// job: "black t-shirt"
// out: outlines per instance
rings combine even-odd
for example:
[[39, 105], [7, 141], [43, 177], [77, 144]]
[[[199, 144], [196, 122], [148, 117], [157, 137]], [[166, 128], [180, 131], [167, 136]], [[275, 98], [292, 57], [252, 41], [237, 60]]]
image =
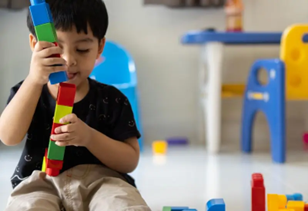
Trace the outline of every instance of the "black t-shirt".
[[[93, 128], [109, 137], [118, 141], [123, 141], [128, 138], [133, 137], [140, 138], [140, 134], [136, 126], [132, 109], [127, 97], [115, 87], [100, 83], [88, 77], [90, 89], [86, 96], [80, 101], [74, 104], [73, 111], [77, 117]], [[39, 100], [31, 123], [27, 133], [25, 146], [17, 166], [11, 178], [13, 189], [22, 181], [31, 175], [34, 170], [41, 170], [45, 149], [48, 148], [56, 101], [52, 97], [48, 90], [47, 84], [45, 85]], [[63, 167], [60, 173], [77, 165], [84, 164], [99, 164], [103, 165], [86, 147], [67, 146], [65, 151]], [[8, 101], [9, 102], [17, 92], [23, 81], [11, 88], [11, 92]], [[134, 179], [126, 174], [122, 174], [127, 180], [131, 184], [135, 186]]]

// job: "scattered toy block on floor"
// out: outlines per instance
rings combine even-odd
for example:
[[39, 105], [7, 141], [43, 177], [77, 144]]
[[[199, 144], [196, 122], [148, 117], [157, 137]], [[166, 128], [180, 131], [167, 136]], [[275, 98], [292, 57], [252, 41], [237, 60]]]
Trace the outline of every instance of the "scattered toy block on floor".
[[305, 202], [303, 201], [288, 201], [287, 204], [287, 209], [293, 209], [295, 211], [304, 211], [305, 207]]
[[305, 204], [304, 209], [304, 211], [308, 211], [308, 204]]
[[225, 211], [225, 203], [223, 199], [219, 198], [220, 199], [212, 199], [207, 202], [206, 207], [206, 211]]
[[158, 141], [154, 141], [152, 144], [153, 155], [154, 154], [166, 154], [168, 145], [166, 141], [160, 140], [156, 140]]
[[287, 194], [286, 196], [288, 201], [303, 201], [303, 197], [302, 194], [298, 193], [293, 193], [295, 194]]
[[252, 173], [251, 188], [251, 195], [252, 211], [265, 211], [266, 207], [265, 192], [264, 182], [263, 175], [260, 173], [254, 173], [253, 175]]

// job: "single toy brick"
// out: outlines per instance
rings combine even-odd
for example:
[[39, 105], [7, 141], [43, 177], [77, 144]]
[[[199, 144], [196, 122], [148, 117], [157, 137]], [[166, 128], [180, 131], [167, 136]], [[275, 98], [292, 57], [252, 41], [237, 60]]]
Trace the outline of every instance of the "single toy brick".
[[171, 211], [182, 211], [190, 208], [188, 207], [171, 207]]
[[164, 206], [162, 211], [172, 211], [171, 208], [171, 207]]
[[38, 4], [43, 3], [46, 1], [44, 0], [30, 0], [31, 5], [35, 5]]
[[197, 211], [197, 209], [183, 209], [185, 210], [181, 210], [184, 211]]
[[62, 169], [63, 165], [63, 161], [61, 160], [55, 160], [47, 159], [46, 167], [49, 168], [56, 169], [60, 169], [58, 170]]
[[68, 79], [67, 75], [65, 71], [61, 71], [63, 72], [55, 72], [51, 74], [50, 73], [49, 80], [52, 85], [67, 81]]
[[[61, 126], [65, 124], [63, 124], [53, 123], [52, 127], [51, 134], [56, 134], [55, 131], [56, 128]], [[51, 138], [50, 139], [52, 141], [56, 141]]]
[[62, 124], [60, 123], [60, 119], [67, 115], [72, 113], [73, 107], [68, 106], [64, 106], [56, 104], [56, 106], [54, 116], [54, 123]]
[[46, 172], [46, 158], [44, 155], [43, 160], [42, 167], [41, 171], [44, 172]]
[[252, 211], [265, 211], [266, 207], [265, 193], [265, 189], [264, 184], [263, 175], [259, 173], [254, 173], [253, 175], [252, 173], [251, 188], [251, 195]]
[[41, 25], [35, 26], [35, 31], [38, 41], [42, 41], [53, 42], [51, 43], [57, 42], [57, 37], [55, 29], [53, 23], [46, 23]]
[[305, 206], [305, 202], [303, 201], [288, 201], [287, 204], [287, 209], [293, 209], [295, 211], [304, 211]]
[[54, 177], [59, 175], [60, 171], [59, 169], [46, 168], [46, 174], [50, 176]]
[[293, 201], [303, 201], [303, 197], [302, 194], [298, 193], [293, 193], [295, 194], [287, 194], [286, 196], [288, 201], [292, 200]]
[[65, 152], [65, 149], [67, 148], [60, 146], [56, 145], [56, 142], [50, 140], [49, 143], [48, 153], [47, 158], [51, 160], [63, 160]]
[[50, 9], [49, 4], [45, 3], [41, 3], [30, 6], [29, 8], [31, 15], [34, 27], [35, 26], [36, 26], [48, 23], [53, 23], [53, 20]]
[[73, 107], [74, 103], [75, 96], [76, 90], [76, 86], [74, 84], [62, 83], [61, 83], [59, 87], [58, 95], [57, 100], [57, 104], [60, 105]]
[[268, 210], [266, 211], [278, 211], [280, 209], [285, 209], [287, 201], [287, 199], [285, 195], [272, 194], [268, 194], [267, 197]]
[[209, 211], [225, 211], [225, 207], [226, 209], [225, 203], [223, 199], [212, 199], [208, 201], [206, 205], [206, 210]]
[[304, 209], [304, 211], [308, 211], [308, 204], [305, 204]]

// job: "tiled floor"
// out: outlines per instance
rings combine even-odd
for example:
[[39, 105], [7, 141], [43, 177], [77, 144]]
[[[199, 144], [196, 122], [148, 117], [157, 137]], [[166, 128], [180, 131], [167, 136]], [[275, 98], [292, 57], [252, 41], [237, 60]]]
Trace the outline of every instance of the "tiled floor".
[[[288, 151], [288, 162], [283, 165], [274, 164], [271, 159], [267, 151], [263, 152], [258, 151], [250, 155], [241, 154], [238, 150], [224, 150], [219, 156], [207, 155], [202, 147], [183, 147], [170, 149], [167, 157], [153, 157], [150, 150], [146, 150], [141, 159], [138, 169], [132, 174], [136, 180], [139, 189], [146, 200], [154, 211], [162, 210], [162, 206], [168, 205], [175, 206], [187, 206], [198, 209], [198, 211], [204, 211], [206, 202], [212, 198], [220, 197], [224, 198], [227, 207], [227, 211], [250, 211], [250, 182], [251, 174], [255, 172], [262, 172], [264, 177], [267, 193], [280, 193], [282, 194], [298, 192], [304, 194], [304, 199], [308, 199], [308, 187], [306, 183], [308, 172], [308, 152], [300, 148]], [[19, 147], [10, 148], [2, 146], [0, 148], [0, 210], [4, 210], [5, 205], [8, 196], [11, 190], [9, 179], [19, 157], [20, 149]]]

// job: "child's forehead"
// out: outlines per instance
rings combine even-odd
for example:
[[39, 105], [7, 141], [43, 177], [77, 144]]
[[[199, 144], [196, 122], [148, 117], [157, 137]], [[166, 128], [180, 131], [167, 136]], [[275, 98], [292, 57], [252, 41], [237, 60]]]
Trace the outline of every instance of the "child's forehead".
[[78, 32], [75, 27], [72, 27], [72, 28], [64, 30], [60, 29], [57, 29], [56, 31], [58, 38], [59, 43], [62, 42], [71, 41], [69, 42], [84, 43], [90, 43], [96, 40], [98, 38], [95, 38], [90, 28], [89, 30], [88, 28], [87, 32], [86, 32], [82, 30]]

